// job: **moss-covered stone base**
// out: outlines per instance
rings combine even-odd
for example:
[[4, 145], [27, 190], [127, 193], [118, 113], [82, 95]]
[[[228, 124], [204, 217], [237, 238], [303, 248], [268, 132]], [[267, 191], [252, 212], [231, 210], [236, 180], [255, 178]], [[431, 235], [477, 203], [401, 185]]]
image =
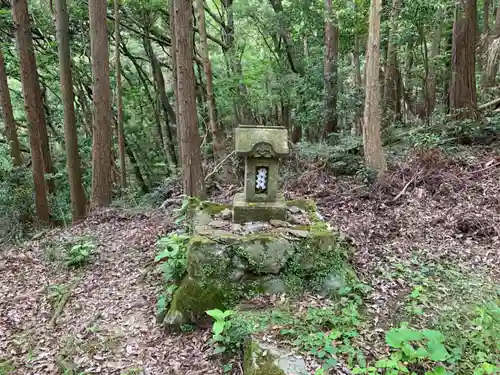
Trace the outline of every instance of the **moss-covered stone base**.
[[306, 201], [287, 202], [288, 209], [305, 218], [300, 224], [294, 224], [284, 220], [271, 223], [244, 224], [235, 229], [230, 219], [224, 220], [221, 215], [229, 216], [226, 208], [219, 210], [210, 205], [210, 210], [203, 208], [194, 216], [200, 219], [193, 226], [195, 230], [188, 244], [187, 265], [187, 273], [175, 293], [164, 322], [168, 325], [178, 325], [195, 322], [205, 315], [206, 310], [215, 308], [224, 309], [234, 307], [239, 300], [263, 293], [293, 293], [308, 289], [328, 293], [342, 287], [344, 279], [351, 276], [346, 260], [347, 247], [339, 238], [338, 234], [330, 230], [327, 225], [319, 220], [313, 203]]
[[285, 201], [282, 195], [278, 195], [275, 202], [249, 202], [245, 199], [245, 195], [242, 193], [238, 193], [234, 195], [233, 204], [233, 220], [235, 223], [256, 222], [260, 221], [263, 222], [267, 222], [271, 220], [286, 220], [287, 212]]
[[301, 357], [297, 357], [289, 353], [282, 351], [278, 348], [268, 344], [260, 343], [254, 340], [249, 340], [245, 348], [244, 356], [243, 371], [245, 375], [287, 375], [291, 374], [296, 375], [306, 375], [308, 374], [305, 362]]

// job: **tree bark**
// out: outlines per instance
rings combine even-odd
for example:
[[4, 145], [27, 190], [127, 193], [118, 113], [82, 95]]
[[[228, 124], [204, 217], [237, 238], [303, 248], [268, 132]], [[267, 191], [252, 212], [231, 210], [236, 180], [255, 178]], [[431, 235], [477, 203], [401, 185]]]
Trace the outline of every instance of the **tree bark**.
[[157, 58], [153, 50], [150, 40], [146, 36], [143, 40], [145, 50], [150, 59], [157, 93], [160, 101], [161, 107], [163, 109], [165, 120], [165, 126], [162, 132], [164, 135], [165, 150], [166, 156], [169, 166], [171, 172], [174, 173], [177, 165], [177, 159], [174, 146], [175, 142], [174, 136], [173, 136], [169, 122], [169, 117], [173, 123], [176, 124], [176, 114], [168, 99], [165, 88], [165, 83], [162, 70]]
[[[200, 50], [203, 63], [203, 67], [206, 80], [206, 91], [209, 122], [212, 136], [212, 143], [214, 153], [220, 161], [225, 157], [225, 151], [224, 138], [225, 140], [224, 130], [220, 125], [217, 118], [217, 109], [214, 92], [213, 83], [212, 72], [206, 28], [205, 18], [204, 1], [202, 0], [196, 0], [196, 5], [198, 17], [198, 26], [200, 33], [200, 42], [201, 46]], [[229, 176], [229, 170], [226, 163], [223, 168], [223, 173], [225, 181]]]
[[107, 3], [101, 0], [89, 0], [90, 39], [93, 83], [92, 97], [93, 101], [93, 126], [94, 130], [93, 137], [92, 170], [92, 207], [95, 208], [109, 206], [112, 200], [112, 161], [111, 148], [112, 136], [110, 94], [109, 60], [108, 37], [106, 7]]
[[[495, 61], [486, 63], [486, 73], [483, 84], [484, 84], [484, 87], [494, 87], [496, 84], [496, 77], [498, 70], [498, 57]], [[495, 25], [494, 30], [494, 35], [500, 35], [500, 5], [496, 11]]]
[[16, 129], [16, 124], [14, 119], [11, 98], [7, 80], [7, 76], [2, 48], [0, 46], [0, 98], [2, 106], [3, 122], [4, 120], [6, 137], [10, 148], [10, 154], [13, 166], [17, 167], [22, 165], [23, 159], [21, 154], [20, 145]]
[[369, 22], [369, 30], [367, 46], [366, 76], [365, 80], [366, 84], [366, 89], [363, 130], [363, 138], [365, 163], [368, 168], [373, 168], [381, 175], [387, 168], [384, 152], [382, 147], [380, 129], [380, 111], [379, 107], [380, 97], [379, 67], [380, 49], [380, 22], [381, 0], [371, 0]]
[[82, 183], [80, 159], [78, 148], [76, 121], [74, 102], [74, 97], [70, 55], [69, 32], [69, 18], [67, 8], [66, 0], [55, 0], [56, 16], [56, 28], [57, 34], [60, 69], [60, 81], [64, 112], [64, 125], [65, 145], [67, 161], [67, 170], [69, 183], [72, 208], [72, 218], [74, 224], [84, 218], [85, 214], [85, 196]]
[[332, 4], [332, 0], [325, 0], [326, 19], [325, 24], [325, 41], [324, 64], [324, 108], [323, 131], [323, 137], [326, 138], [331, 133], [336, 132], [338, 119], [337, 112], [337, 96], [338, 54], [339, 36], [338, 27], [334, 21], [336, 17], [335, 16]]
[[476, 0], [462, 0], [457, 6], [455, 21], [453, 27], [452, 60], [452, 74], [450, 92], [450, 108], [454, 119], [476, 119], [480, 117], [480, 113], [477, 107], [475, 71], [475, 54], [477, 17]]
[[201, 163], [201, 156], [200, 147], [201, 141], [198, 129], [196, 107], [195, 79], [192, 60], [193, 53], [192, 4], [191, 0], [174, 0], [175, 16], [175, 23], [176, 61], [178, 100], [178, 124], [180, 131], [181, 157], [182, 167], [182, 175], [184, 194], [191, 197], [203, 197], [203, 175]]
[[124, 116], [123, 112], [121, 74], [120, 47], [120, 42], [121, 38], [120, 31], [120, 18], [119, 0], [114, 0], [115, 31], [115, 65], [116, 87], [116, 96], [117, 118], [117, 130], [120, 171], [120, 185], [122, 189], [127, 189], [127, 181], [126, 160], [125, 151], [124, 128]]
[[[355, 43], [353, 53], [353, 60], [355, 72], [354, 71], [355, 78], [355, 82], [357, 87], [360, 91], [363, 90], [363, 86], [364, 86], [362, 78], [361, 70], [360, 55], [360, 45], [358, 32], [356, 32], [355, 39]], [[351, 132], [352, 135], [362, 135], [363, 113], [363, 107], [359, 106], [357, 111], [355, 120], [352, 125]]]
[[400, 121], [402, 117], [401, 110], [401, 98], [397, 96], [398, 91], [397, 86], [397, 47], [394, 41], [395, 36], [397, 33], [397, 25], [396, 21], [399, 15], [401, 4], [400, 0], [393, 0], [392, 7], [392, 12], [390, 26], [389, 38], [387, 52], [387, 60], [384, 79], [384, 89], [383, 91], [384, 97], [383, 101], [386, 109], [390, 111], [388, 119], [392, 121]]
[[46, 194], [45, 169], [42, 147], [41, 132], [41, 128], [46, 126], [43, 114], [41, 95], [30, 25], [27, 0], [12, 0], [12, 15], [15, 28], [17, 46], [20, 60], [20, 72], [23, 91], [24, 103], [28, 121], [28, 132], [30, 143], [32, 162], [32, 173], [34, 182], [35, 198], [35, 206], [38, 220], [44, 224], [48, 224], [50, 220], [49, 215], [49, 208]]
[[177, 138], [178, 150], [179, 159], [181, 159], [182, 151], [181, 149], [182, 145], [180, 141], [181, 135], [180, 136], [179, 120], [178, 116], [179, 112], [178, 86], [177, 73], [177, 46], [176, 42], [175, 19], [175, 0], [169, 0], [169, 17], [171, 37], [171, 45], [172, 67], [172, 78], [174, 87], [175, 105], [175, 113], [176, 133]]

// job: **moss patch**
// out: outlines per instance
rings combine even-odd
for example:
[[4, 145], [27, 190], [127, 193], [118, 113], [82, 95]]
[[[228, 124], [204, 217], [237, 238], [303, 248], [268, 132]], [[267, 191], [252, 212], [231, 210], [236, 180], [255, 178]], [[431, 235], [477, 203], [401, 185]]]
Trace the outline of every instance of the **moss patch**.
[[182, 321], [176, 321], [175, 323], [181, 324], [196, 320], [205, 314], [205, 310], [217, 308], [224, 310], [229, 299], [224, 289], [224, 286], [215, 282], [208, 284], [200, 282], [186, 275], [179, 287], [176, 291], [173, 297], [168, 315]]
[[286, 375], [284, 371], [279, 368], [274, 364], [275, 358], [268, 353], [264, 355], [257, 344], [251, 341], [247, 346], [244, 353], [244, 357], [243, 370], [245, 375]]

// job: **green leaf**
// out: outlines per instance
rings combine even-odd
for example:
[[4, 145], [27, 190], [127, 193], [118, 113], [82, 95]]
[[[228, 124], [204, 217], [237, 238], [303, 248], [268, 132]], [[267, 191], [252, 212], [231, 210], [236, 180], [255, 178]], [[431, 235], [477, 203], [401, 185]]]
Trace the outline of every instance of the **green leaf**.
[[443, 342], [445, 339], [444, 335], [440, 332], [435, 330], [423, 330], [422, 333], [425, 337], [426, 338], [430, 341]]
[[228, 317], [233, 314], [234, 314], [234, 311], [232, 310], [227, 310], [225, 311], [224, 311], [222, 315], [223, 315], [223, 319], [227, 318]]
[[446, 360], [449, 356], [449, 354], [443, 344], [442, 344], [438, 342], [429, 342], [428, 346], [429, 358], [434, 361], [442, 361]]
[[219, 354], [224, 352], [226, 351], [226, 347], [222, 346], [217, 346], [214, 351], [215, 354]]
[[430, 371], [426, 372], [425, 375], [446, 375], [447, 373], [444, 367], [439, 366]]
[[224, 320], [224, 314], [221, 310], [217, 309], [214, 309], [206, 311], [207, 314], [213, 318], [218, 321], [220, 320]]
[[168, 251], [163, 251], [159, 253], [158, 253], [155, 258], [155, 262], [158, 262], [162, 260], [171, 256], [170, 252]]
[[225, 324], [225, 322], [221, 320], [217, 320], [214, 324], [212, 328], [213, 331], [215, 335], [219, 335], [223, 332]]

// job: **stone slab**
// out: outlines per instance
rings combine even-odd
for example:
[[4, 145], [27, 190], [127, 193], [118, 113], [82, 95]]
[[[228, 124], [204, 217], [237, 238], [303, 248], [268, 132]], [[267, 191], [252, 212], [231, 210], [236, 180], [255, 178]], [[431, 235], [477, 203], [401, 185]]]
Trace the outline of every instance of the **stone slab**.
[[249, 202], [245, 200], [245, 195], [242, 193], [236, 193], [233, 199], [233, 222], [237, 223], [254, 222], [268, 222], [271, 220], [281, 220], [285, 221], [287, 217], [287, 208], [285, 200], [282, 195], [278, 195], [275, 202]]
[[234, 130], [235, 134], [235, 151], [238, 156], [247, 156], [252, 152], [255, 146], [261, 143], [266, 143], [270, 145], [277, 157], [289, 155], [288, 136], [288, 130], [284, 127], [274, 127], [272, 126], [268, 127], [253, 125], [240, 125]]

